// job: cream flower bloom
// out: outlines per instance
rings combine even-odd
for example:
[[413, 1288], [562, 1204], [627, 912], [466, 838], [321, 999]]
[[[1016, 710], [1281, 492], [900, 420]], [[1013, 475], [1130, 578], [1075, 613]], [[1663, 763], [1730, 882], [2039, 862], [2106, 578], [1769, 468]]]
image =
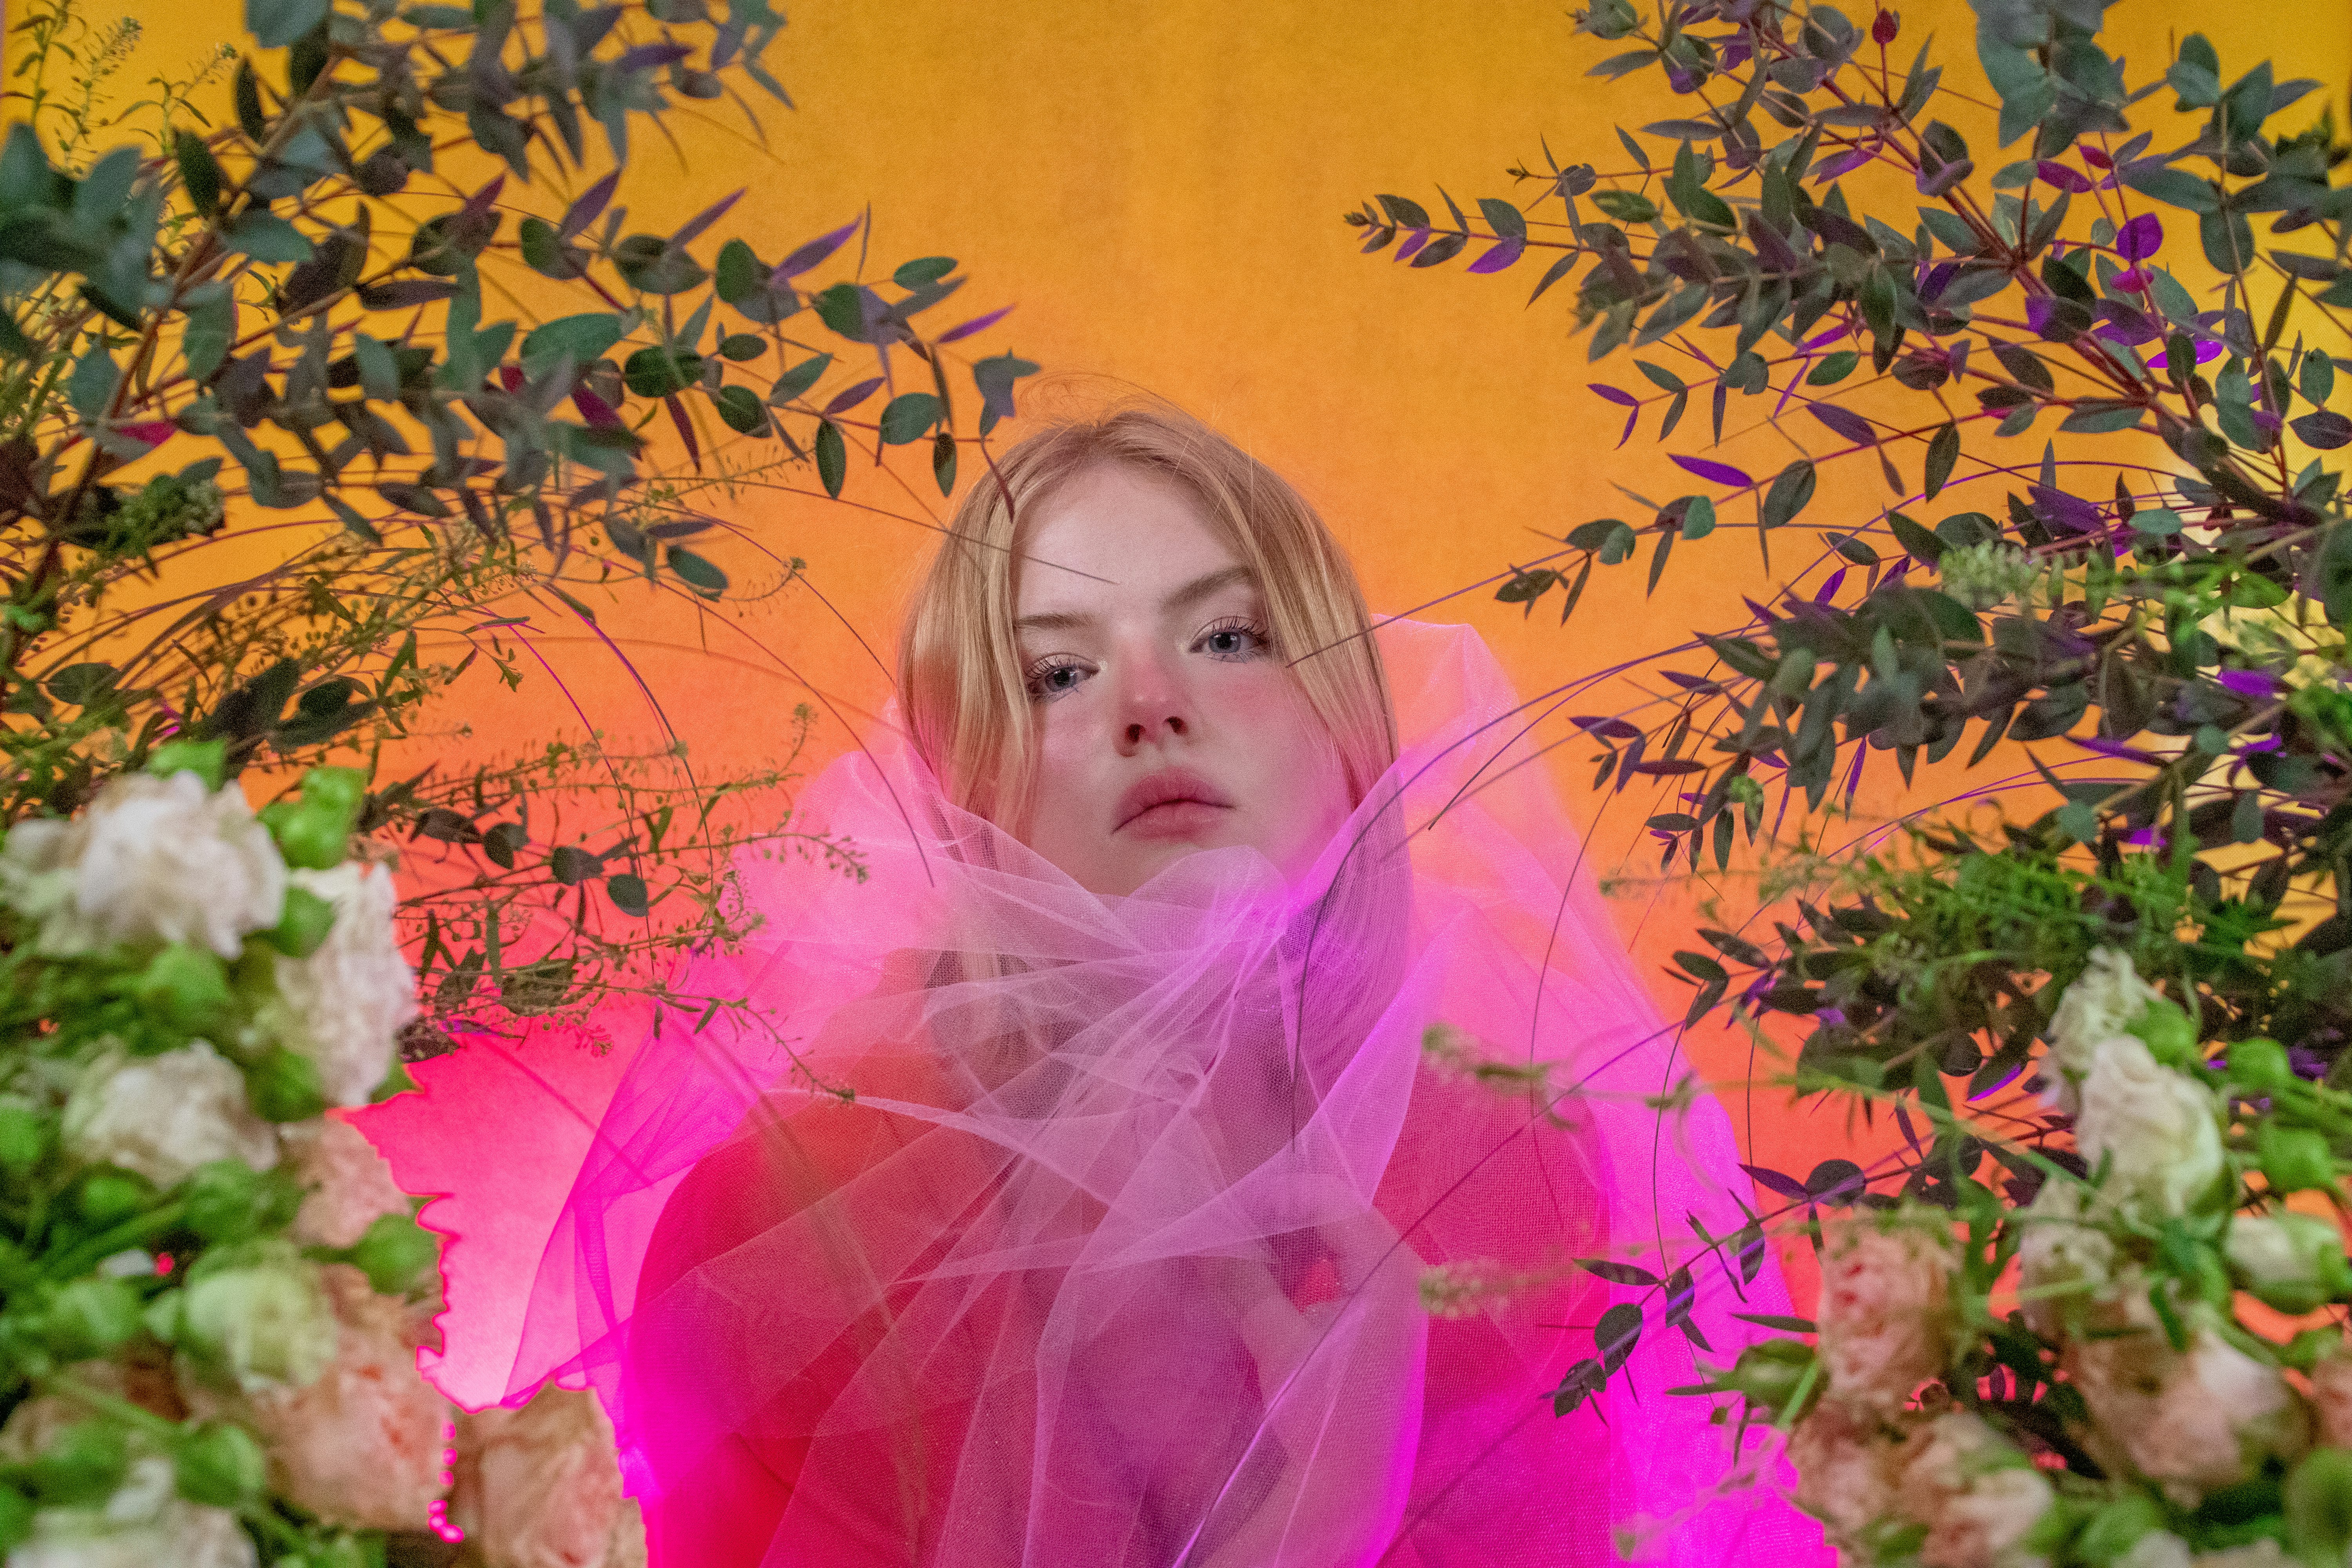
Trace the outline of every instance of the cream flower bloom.
[[190, 1405], [198, 1414], [229, 1415], [251, 1425], [268, 1451], [270, 1484], [276, 1491], [331, 1524], [362, 1529], [414, 1530], [428, 1529], [430, 1505], [443, 1494], [445, 1433], [454, 1412], [415, 1368], [415, 1351], [423, 1337], [423, 1316], [395, 1299], [376, 1294], [357, 1268], [332, 1264], [320, 1271], [331, 1309], [332, 1359], [317, 1376], [298, 1387], [259, 1387], [239, 1401], [198, 1387], [189, 1390]]
[[2282, 1310], [2314, 1310], [2345, 1274], [2343, 1237], [2334, 1222], [2311, 1215], [2282, 1210], [2274, 1214], [2235, 1216], [2231, 1221], [2224, 1247], [2225, 1255], [2258, 1296]]
[[2118, 1446], [2130, 1465], [2188, 1507], [2206, 1492], [2247, 1479], [2267, 1454], [2293, 1459], [2307, 1447], [2309, 1419], [2299, 1399], [2278, 1371], [2247, 1355], [2209, 1327], [2192, 1328], [2187, 1351], [2173, 1351], [2141, 1293], [2125, 1287], [2115, 1302], [2121, 1326], [2138, 1331], [2070, 1343], [2063, 1363], [2102, 1434]]
[[2105, 1162], [2108, 1174], [2101, 1194], [2107, 1201], [2156, 1215], [2181, 1215], [2214, 1192], [2226, 1167], [2218, 1102], [2210, 1089], [2158, 1063], [2144, 1043], [2126, 1035], [2096, 1041], [2081, 1088], [2081, 1108], [2075, 1131], [2079, 1152], [2095, 1171]]
[[1818, 1403], [1792, 1430], [1787, 1454], [1799, 1477], [1794, 1497], [1798, 1506], [1822, 1521], [1832, 1543], [1845, 1553], [1864, 1554], [1874, 1528], [1898, 1515], [1900, 1443], [1881, 1418], [1860, 1405], [1832, 1397]]
[[192, 1503], [174, 1495], [174, 1471], [168, 1458], [152, 1456], [134, 1460], [123, 1483], [102, 1507], [42, 1509], [34, 1517], [32, 1536], [7, 1553], [5, 1568], [152, 1568], [167, 1563], [175, 1568], [256, 1568], [258, 1554], [233, 1511]]
[[2112, 1277], [2116, 1258], [2115, 1243], [2086, 1209], [2086, 1189], [2078, 1182], [2054, 1177], [2046, 1180], [2032, 1204], [2020, 1214], [2023, 1231], [2019, 1248], [2020, 1282], [2029, 1289], [2076, 1283], [2089, 1288], [2079, 1295], [2030, 1298], [2021, 1304], [2030, 1328], [2046, 1339], [2058, 1340], [2073, 1310], [2095, 1294]]
[[182, 1297], [182, 1344], [197, 1352], [200, 1363], [250, 1395], [280, 1385], [302, 1386], [318, 1377], [334, 1359], [338, 1344], [335, 1315], [317, 1267], [303, 1258], [289, 1241], [247, 1244], [232, 1254], [210, 1254], [193, 1271]]
[[2192, 1568], [2192, 1559], [2189, 1545], [2179, 1537], [2163, 1530], [2152, 1530], [2140, 1537], [2128, 1551], [2116, 1560], [2113, 1568]]
[[275, 926], [280, 918], [288, 873], [277, 847], [235, 783], [210, 793], [193, 771], [165, 776], [123, 775], [104, 785], [79, 818], [26, 820], [11, 828], [0, 851], [0, 896], [42, 924], [39, 950], [58, 956], [83, 952], [121, 942], [190, 942], [234, 959], [247, 933]]
[[1964, 1411], [1943, 1414], [1915, 1435], [1908, 1445], [1900, 1484], [1907, 1510], [1928, 1528], [1918, 1555], [1922, 1568], [2023, 1568], [2032, 1559], [2021, 1545], [2056, 1496], [2049, 1481], [1980, 1418]]
[[390, 1167], [362, 1133], [343, 1119], [332, 1114], [283, 1130], [281, 1135], [294, 1168], [309, 1191], [289, 1231], [297, 1241], [341, 1248], [356, 1245], [374, 1219], [385, 1215], [407, 1215], [409, 1198], [394, 1184]]
[[172, 1186], [208, 1162], [234, 1157], [261, 1171], [274, 1167], [279, 1152], [274, 1130], [251, 1111], [242, 1073], [201, 1039], [186, 1047], [152, 1057], [130, 1057], [118, 1052], [102, 1056], [84, 1070], [67, 1100], [61, 1121], [61, 1137], [71, 1157], [88, 1163], [112, 1163], [137, 1173], [160, 1186]]
[[414, 975], [400, 951], [392, 917], [397, 901], [390, 869], [348, 861], [327, 871], [296, 870], [292, 883], [332, 904], [337, 915], [320, 948], [304, 959], [280, 957], [275, 962], [278, 996], [262, 1009], [262, 1026], [317, 1064], [324, 1094], [333, 1105], [362, 1107], [390, 1070], [396, 1051], [398, 1032], [417, 1012]]
[[643, 1568], [647, 1557], [638, 1503], [624, 1497], [612, 1426], [592, 1393], [548, 1387], [520, 1411], [494, 1407], [459, 1418], [457, 1480], [450, 1513], [496, 1568]]
[[2090, 1071], [2094, 1054], [2099, 1043], [2126, 1034], [2158, 994], [2139, 977], [2126, 953], [2102, 947], [2091, 954], [2086, 968], [2062, 994], [2046, 1034], [2050, 1047], [2046, 1063], [2053, 1075], [2044, 1099], [2055, 1109], [2071, 1115], [2079, 1110], [2080, 1086]]
[[1913, 1224], [1884, 1227], [1868, 1217], [1856, 1217], [1836, 1226], [1822, 1260], [1819, 1306], [1819, 1347], [1832, 1394], [1888, 1414], [1898, 1410], [1921, 1384], [1940, 1374], [1945, 1367], [1950, 1313], [1948, 1285], [1955, 1261], [1950, 1243]]

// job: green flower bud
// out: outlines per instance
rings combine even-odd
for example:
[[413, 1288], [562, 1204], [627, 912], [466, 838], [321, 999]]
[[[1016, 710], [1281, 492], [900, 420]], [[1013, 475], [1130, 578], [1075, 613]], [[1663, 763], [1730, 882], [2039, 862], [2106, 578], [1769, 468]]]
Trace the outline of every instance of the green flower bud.
[[2352, 1542], [2352, 1451], [2324, 1447], [2314, 1450], [2296, 1465], [2285, 1482], [2284, 1498], [2289, 1549], [2305, 1562], [2343, 1562]]
[[67, 1507], [101, 1502], [120, 1486], [129, 1466], [128, 1437], [121, 1427], [105, 1421], [86, 1421], [65, 1427], [28, 1468], [33, 1489], [45, 1505]]
[[310, 1058], [278, 1046], [245, 1068], [248, 1100], [255, 1113], [268, 1121], [285, 1122], [306, 1121], [322, 1114], [327, 1105], [316, 1063]]
[[237, 1160], [222, 1160], [200, 1167], [189, 1180], [185, 1201], [186, 1225], [209, 1244], [229, 1243], [285, 1225], [299, 1206], [301, 1192], [282, 1172], [259, 1173]]
[[83, 1218], [96, 1228], [104, 1229], [141, 1212], [153, 1201], [154, 1189], [143, 1177], [111, 1166], [92, 1172], [81, 1181], [75, 1205]]
[[142, 1321], [149, 1333], [162, 1344], [176, 1345], [183, 1325], [184, 1293], [177, 1289], [169, 1289], [157, 1295], [148, 1302], [142, 1312]]
[[2136, 1020], [2128, 1026], [2127, 1032], [2142, 1040], [2158, 1062], [2176, 1068], [2202, 1059], [2196, 1026], [2183, 1009], [2168, 999], [2159, 997], [2149, 1002]]
[[289, 1242], [256, 1242], [208, 1254], [192, 1268], [183, 1292], [180, 1342], [201, 1365], [252, 1394], [275, 1385], [301, 1386], [314, 1380], [333, 1359], [338, 1344], [337, 1321], [315, 1269]]
[[424, 1272], [438, 1263], [440, 1238], [404, 1215], [379, 1215], [362, 1237], [349, 1251], [350, 1261], [364, 1272], [375, 1290], [383, 1294], [404, 1294]]
[[57, 1289], [44, 1315], [45, 1338], [50, 1350], [60, 1361], [73, 1362], [110, 1353], [138, 1333], [142, 1325], [141, 1299], [126, 1281], [117, 1279], [92, 1277], [75, 1280]]
[[324, 870], [341, 863], [347, 854], [349, 840], [366, 796], [365, 774], [348, 768], [321, 767], [311, 770], [301, 783], [299, 804], [280, 801], [266, 808], [259, 816], [278, 842], [282, 857], [290, 867]]
[[35, 1509], [32, 1500], [13, 1487], [0, 1486], [0, 1556], [9, 1552], [30, 1537]]
[[31, 1282], [37, 1271], [20, 1246], [0, 1237], [0, 1298], [23, 1289]]
[[264, 940], [278, 952], [297, 960], [310, 956], [323, 943], [336, 917], [335, 906], [329, 900], [300, 886], [289, 886], [283, 913], [278, 926], [263, 934]]
[[1813, 1348], [1797, 1340], [1770, 1340], [1743, 1348], [1732, 1370], [1717, 1379], [1718, 1388], [1741, 1393], [1753, 1407], [1778, 1414], [1793, 1399], [1814, 1363]]
[[132, 985], [135, 995], [178, 1027], [196, 1033], [214, 1022], [232, 1002], [226, 966], [217, 953], [185, 943], [173, 943], [154, 954]]
[[257, 1498], [267, 1482], [267, 1458], [259, 1443], [241, 1426], [222, 1421], [203, 1426], [181, 1439], [173, 1455], [179, 1494], [194, 1502], [232, 1510]]
[[182, 739], [164, 742], [150, 753], [145, 771], [161, 778], [184, 770], [196, 773], [209, 792], [218, 792], [226, 779], [226, 742], [222, 740], [197, 741]]
[[2136, 1491], [2116, 1499], [2099, 1510], [2074, 1542], [2074, 1552], [2079, 1559], [2095, 1563], [2109, 1563], [2125, 1555], [2142, 1537], [2162, 1526], [2165, 1515], [2153, 1500]]
[[51, 1120], [23, 1101], [0, 1101], [0, 1168], [19, 1174], [37, 1163], [47, 1150], [52, 1133]]
[[2326, 1138], [2314, 1131], [2264, 1122], [2257, 1133], [2257, 1153], [2262, 1171], [2273, 1192], [2283, 1194], [2309, 1189], [2332, 1190], [2335, 1179], [2335, 1163]]
[[2295, 1081], [2285, 1048], [2278, 1041], [2263, 1037], [2236, 1042], [2229, 1047], [2228, 1067], [2231, 1081], [2240, 1089], [2258, 1094], [2273, 1093]]

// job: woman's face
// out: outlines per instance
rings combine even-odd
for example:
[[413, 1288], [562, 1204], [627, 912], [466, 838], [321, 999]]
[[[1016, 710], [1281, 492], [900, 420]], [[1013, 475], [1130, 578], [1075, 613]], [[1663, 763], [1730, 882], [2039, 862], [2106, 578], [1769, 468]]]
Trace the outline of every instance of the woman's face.
[[1177, 858], [1202, 848], [1245, 845], [1257, 848], [1288, 876], [1303, 872], [1347, 816], [1346, 788], [1337, 752], [1270, 639], [1259, 590], [1244, 563], [1203, 522], [1192, 498], [1177, 485], [1117, 464], [1102, 464], [1076, 475], [1033, 514], [1018, 568], [1015, 612], [1019, 649], [1042, 740], [1028, 845], [1093, 892], [1129, 894]]

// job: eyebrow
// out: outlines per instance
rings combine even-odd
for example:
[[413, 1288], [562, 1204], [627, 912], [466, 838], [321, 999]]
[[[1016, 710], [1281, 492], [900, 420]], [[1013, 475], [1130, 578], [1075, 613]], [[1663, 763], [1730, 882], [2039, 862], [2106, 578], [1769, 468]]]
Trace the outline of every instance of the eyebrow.
[[[1182, 611], [1237, 583], [1255, 584], [1255, 572], [1246, 564], [1237, 564], [1203, 575], [1181, 585], [1161, 599], [1161, 611]], [[1067, 630], [1093, 624], [1096, 616], [1075, 612], [1055, 612], [1019, 617], [1014, 621], [1014, 630]]]

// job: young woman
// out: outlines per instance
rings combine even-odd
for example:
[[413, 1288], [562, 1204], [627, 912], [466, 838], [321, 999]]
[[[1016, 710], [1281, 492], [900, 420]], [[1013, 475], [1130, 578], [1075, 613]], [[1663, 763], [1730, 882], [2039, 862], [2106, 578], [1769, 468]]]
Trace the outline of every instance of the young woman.
[[[656, 1564], [1097, 1568], [1601, 1563], [1629, 1525], [1650, 1552], [1695, 1563], [1809, 1560], [1820, 1538], [1762, 1492], [1714, 1495], [1732, 1459], [1704, 1404], [1664, 1393], [1696, 1379], [1695, 1342], [1728, 1361], [1743, 1335], [1727, 1310], [1780, 1305], [1769, 1274], [1730, 1300], [1733, 1258], [1698, 1258], [1664, 1289], [1607, 1285], [1570, 1260], [1609, 1256], [1664, 1276], [1692, 1250], [1686, 1215], [1728, 1235], [1746, 1191], [1718, 1110], [1655, 1110], [1684, 1076], [1577, 868], [1575, 837], [1512, 742], [1525, 728], [1485, 650], [1465, 629], [1370, 622], [1349, 563], [1303, 500], [1229, 441], [1173, 413], [1134, 407], [1030, 437], [970, 493], [909, 613], [899, 661], [903, 729], [830, 770], [803, 795], [802, 825], [853, 838], [867, 866], [858, 883], [790, 862], [753, 869], [757, 950], [681, 982], [755, 1002], [764, 1027], [675, 1025], [645, 1046], [618, 1092], [541, 1268], [515, 1388], [555, 1373], [593, 1380], [614, 1415]], [[1599, 1347], [1614, 1374], [1562, 1416], [1549, 1397], [1596, 1354], [1594, 1326], [1616, 1300], [1642, 1309], [1641, 1338]]]

